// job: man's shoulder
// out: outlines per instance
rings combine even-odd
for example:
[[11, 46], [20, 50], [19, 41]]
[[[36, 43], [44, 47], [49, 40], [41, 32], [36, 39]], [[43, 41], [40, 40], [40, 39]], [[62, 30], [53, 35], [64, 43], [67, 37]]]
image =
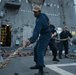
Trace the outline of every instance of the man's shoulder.
[[56, 27], [52, 24], [50, 24], [50, 27], [54, 28]]
[[44, 13], [41, 13], [41, 18], [47, 21], [48, 23], [49, 19], [48, 16]]
[[47, 16], [45, 13], [41, 13], [42, 15]]
[[42, 17], [48, 18], [48, 17], [45, 13], [41, 13]]
[[52, 24], [49, 24], [54, 27], [56, 27]]
[[64, 33], [64, 31], [62, 31], [61, 30], [60, 35]]

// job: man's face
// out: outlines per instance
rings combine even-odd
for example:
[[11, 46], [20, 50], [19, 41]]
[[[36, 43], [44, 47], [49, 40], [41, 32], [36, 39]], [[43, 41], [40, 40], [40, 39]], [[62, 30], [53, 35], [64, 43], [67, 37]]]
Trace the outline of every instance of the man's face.
[[63, 30], [66, 31], [67, 31], [67, 27], [64, 27]]
[[37, 17], [39, 16], [40, 12], [38, 11], [32, 11], [34, 12], [34, 16]]

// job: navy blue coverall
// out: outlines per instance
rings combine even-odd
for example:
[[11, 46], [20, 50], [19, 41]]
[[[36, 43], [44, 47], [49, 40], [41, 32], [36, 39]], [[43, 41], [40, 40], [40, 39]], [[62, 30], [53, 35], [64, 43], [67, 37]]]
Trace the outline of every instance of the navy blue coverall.
[[[54, 57], [55, 59], [57, 55], [57, 48], [55, 43], [55, 39], [53, 38], [51, 38], [48, 44], [50, 48], [50, 51], [51, 49]], [[54, 25], [50, 24], [49, 26], [52, 34], [54, 34], [56, 32], [55, 27]], [[47, 49], [46, 49], [45, 54], [46, 56], [46, 53]], [[55, 35], [55, 37], [56, 37], [56, 36]]]
[[[44, 62], [44, 53], [49, 42], [51, 38], [51, 35], [49, 25], [49, 20], [47, 16], [45, 15], [47, 14], [41, 13], [40, 14], [36, 19], [36, 23], [32, 37], [30, 38], [30, 42], [33, 43], [37, 40], [36, 46], [34, 48], [34, 61], [36, 62], [36, 66], [41, 67], [45, 67]], [[39, 38], [37, 41], [38, 36]], [[40, 33], [40, 37], [39, 35]]]

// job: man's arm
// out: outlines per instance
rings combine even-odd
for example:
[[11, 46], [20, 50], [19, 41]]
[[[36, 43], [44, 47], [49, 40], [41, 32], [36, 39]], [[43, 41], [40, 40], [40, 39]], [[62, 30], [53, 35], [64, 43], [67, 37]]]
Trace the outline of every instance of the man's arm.
[[38, 37], [40, 32], [42, 28], [42, 24], [40, 20], [37, 21], [39, 22], [37, 22], [35, 27], [34, 30], [33, 34], [31, 38], [28, 40], [32, 43], [34, 43]]
[[68, 35], [71, 39], [73, 37], [71, 33], [68, 31]]
[[56, 33], [55, 31], [52, 35], [52, 38], [58, 34]]

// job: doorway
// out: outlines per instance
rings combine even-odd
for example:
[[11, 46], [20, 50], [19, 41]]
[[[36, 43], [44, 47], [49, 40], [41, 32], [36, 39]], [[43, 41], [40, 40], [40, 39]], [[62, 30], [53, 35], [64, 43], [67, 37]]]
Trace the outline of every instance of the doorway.
[[13, 28], [9, 25], [2, 25], [1, 30], [1, 39], [2, 43], [1, 46], [10, 47], [11, 45], [11, 28]]

